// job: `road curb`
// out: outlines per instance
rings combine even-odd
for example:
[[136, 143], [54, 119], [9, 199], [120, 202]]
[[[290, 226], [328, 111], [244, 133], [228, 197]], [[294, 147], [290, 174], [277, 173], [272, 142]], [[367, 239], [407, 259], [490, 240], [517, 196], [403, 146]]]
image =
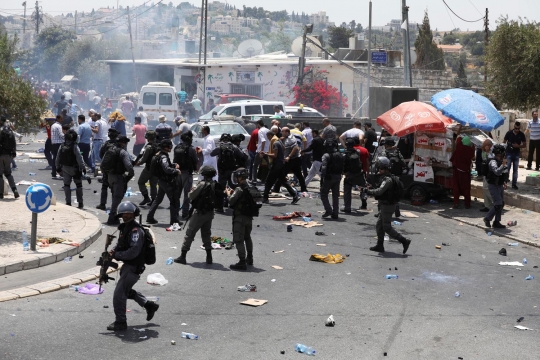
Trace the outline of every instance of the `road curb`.
[[[58, 279], [50, 280], [27, 286], [10, 290], [2, 291], [0, 293], [0, 303], [7, 301], [21, 299], [67, 288], [72, 285], [79, 285], [83, 283], [89, 282], [98, 278], [100, 267], [95, 267], [84, 271], [64, 277]], [[119, 264], [118, 270], [110, 268], [107, 273], [109, 274], [120, 270], [123, 264]]]
[[[494, 229], [490, 229], [493, 235], [497, 235], [503, 237], [531, 246], [538, 248], [540, 248], [540, 244], [519, 238], [509, 234], [502, 233]], [[485, 230], [486, 228], [485, 226], [466, 220], [458, 218], [436, 211], [431, 211], [431, 213], [434, 213], [442, 217], [454, 220], [472, 226]]]
[[84, 238], [76, 247], [65, 249], [59, 249], [58, 251], [46, 256], [42, 254], [37, 254], [32, 258], [29, 259], [16, 261], [11, 263], [7, 263], [0, 266], [0, 275], [8, 274], [24, 270], [32, 269], [52, 264], [53, 263], [61, 261], [66, 257], [77, 255], [83, 251], [99, 238], [102, 234], [102, 225], [96, 217], [97, 223], [100, 225], [94, 230], [92, 234]]

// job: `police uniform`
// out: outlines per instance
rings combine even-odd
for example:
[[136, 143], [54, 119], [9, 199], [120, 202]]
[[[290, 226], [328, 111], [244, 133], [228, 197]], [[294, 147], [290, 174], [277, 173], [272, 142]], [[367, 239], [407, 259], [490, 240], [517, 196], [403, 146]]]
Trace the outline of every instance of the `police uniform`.
[[[223, 212], [224, 201], [225, 197], [223, 192], [226, 188], [228, 182], [231, 188], [235, 189], [235, 185], [231, 184], [231, 178], [232, 174], [238, 167], [236, 162], [238, 158], [242, 158], [242, 153], [240, 149], [228, 141], [222, 141], [220, 146], [211, 151], [210, 155], [213, 157], [218, 156], [218, 180], [216, 190], [216, 211]], [[227, 169], [222, 169], [222, 156], [224, 156], [222, 152], [224, 144], [229, 144], [232, 146], [233, 156], [232, 162], [234, 162], [234, 167]]]
[[[362, 170], [362, 164], [360, 160], [360, 152], [352, 147], [347, 147], [345, 155], [345, 162], [343, 171], [345, 175], [343, 188], [344, 192], [344, 196], [343, 199], [344, 203], [343, 210], [345, 212], [351, 212], [352, 200], [352, 191], [353, 187], [358, 186], [364, 187], [366, 184], [365, 179], [365, 175], [362, 171], [356, 172], [350, 171], [355, 167], [350, 164], [351, 159], [348, 159], [349, 153], [356, 152], [359, 158], [359, 164], [356, 165]], [[367, 202], [362, 196], [362, 205]]]
[[[403, 253], [406, 253], [407, 250], [411, 241], [405, 238], [392, 227], [392, 216], [396, 207], [396, 203], [393, 191], [395, 186], [394, 181], [390, 175], [387, 173], [382, 175], [382, 181], [380, 185], [377, 189], [367, 189], [368, 196], [369, 195], [375, 196], [375, 199], [378, 200], [379, 214], [376, 225], [377, 239], [377, 246], [370, 248], [370, 250], [375, 251], [384, 252], [384, 237], [385, 233], [397, 240], [403, 245]], [[389, 162], [389, 160], [385, 158]]]
[[[117, 168], [113, 171], [109, 172], [108, 177], [109, 186], [112, 192], [112, 203], [107, 224], [113, 224], [119, 221], [116, 218], [117, 210], [118, 206], [121, 202], [125, 194], [127, 182], [134, 176], [134, 170], [129, 155], [125, 149], [121, 148], [118, 161]], [[116, 147], [121, 147], [117, 140]], [[126, 171], [128, 175], [125, 175]]]
[[[321, 175], [321, 182], [320, 195], [325, 211], [322, 217], [327, 217], [331, 215], [334, 219], [338, 217], [339, 207], [340, 184], [342, 176], [344, 159], [342, 154], [341, 154], [335, 150], [331, 153], [325, 153], [322, 158]], [[332, 207], [330, 204], [328, 197], [329, 191], [332, 191]], [[336, 163], [341, 160], [341, 164]]]
[[167, 139], [171, 139], [173, 132], [171, 126], [164, 122], [161, 122], [161, 123], [157, 125], [155, 129], [156, 135], [156, 141], [159, 142], [162, 140]]
[[[138, 182], [139, 190], [144, 198], [143, 202], [147, 204], [152, 201], [154, 201], [157, 195], [157, 190], [158, 178], [152, 174], [150, 169], [151, 161], [154, 155], [157, 151], [157, 145], [152, 142], [148, 142], [145, 146], [142, 157], [138, 162], [145, 165], [139, 177]], [[150, 193], [151, 201], [147, 201], [149, 198], [149, 194], [146, 185], [148, 181], [150, 185]]]
[[[108, 173], [102, 171], [102, 184], [100, 198], [100, 204], [96, 208], [103, 210], [106, 210], [107, 199], [109, 188]], [[100, 148], [99, 153], [100, 159], [104, 159], [103, 158], [107, 150], [114, 147], [116, 144], [116, 140], [119, 133], [114, 129], [109, 129], [109, 137], [110, 139], [105, 142]]]
[[487, 180], [489, 192], [492, 198], [493, 204], [491, 207], [484, 220], [486, 227], [491, 227], [490, 221], [494, 219], [493, 228], [504, 228], [505, 226], [500, 223], [502, 215], [502, 211], [504, 203], [504, 185], [508, 180], [508, 167], [502, 164], [502, 160], [497, 160], [494, 155], [490, 155], [488, 162], [488, 167]]
[[[4, 195], [4, 180], [2, 179], [2, 175], [5, 176], [14, 194], [15, 199], [19, 197], [19, 195], [14, 179], [12, 175], [11, 164], [13, 158], [16, 154], [16, 148], [12, 150], [5, 149], [0, 146], [0, 200]], [[8, 126], [3, 123], [0, 127], [0, 134], [5, 126], [7, 131], [13, 131]], [[2, 135], [0, 135], [0, 145], [3, 141]], [[5, 121], [5, 117], [3, 120]]]
[[166, 195], [168, 197], [170, 204], [170, 224], [179, 223], [178, 219], [179, 205], [179, 190], [176, 181], [176, 175], [180, 172], [175, 168], [175, 164], [171, 163], [168, 153], [162, 151], [155, 156], [159, 156], [159, 164], [161, 167], [161, 174], [153, 174], [158, 176], [158, 184], [159, 186], [157, 196], [155, 200], [152, 204], [151, 208], [147, 216], [147, 223], [157, 223], [154, 217], [156, 211]]
[[[238, 185], [232, 194], [228, 198], [229, 203], [233, 210], [233, 241], [237, 249], [240, 261], [236, 266], [241, 269], [246, 269], [246, 265], [253, 265], [253, 243], [251, 237], [253, 217], [250, 215], [245, 215], [242, 209], [247, 206], [244, 191], [248, 191], [248, 186], [247, 181]], [[231, 268], [235, 268], [235, 265], [231, 265]]]
[[56, 168], [62, 172], [66, 205], [71, 205], [71, 187], [70, 189], [72, 179], [76, 186], [76, 195], [79, 208], [83, 208], [83, 197], [82, 174], [85, 169], [83, 160], [78, 145], [73, 141], [66, 140], [59, 149], [56, 158]]
[[[181, 135], [182, 143], [176, 146], [175, 149], [174, 163], [178, 164], [180, 168], [180, 173], [177, 177], [178, 195], [178, 203], [181, 203], [182, 194], [184, 194], [184, 198], [181, 206], [183, 218], [187, 218], [190, 207], [190, 201], [189, 194], [193, 185], [193, 171], [197, 170], [198, 160], [197, 154], [191, 143], [191, 138], [187, 133]], [[181, 146], [187, 151], [183, 160], [180, 156], [176, 154], [176, 149]]]

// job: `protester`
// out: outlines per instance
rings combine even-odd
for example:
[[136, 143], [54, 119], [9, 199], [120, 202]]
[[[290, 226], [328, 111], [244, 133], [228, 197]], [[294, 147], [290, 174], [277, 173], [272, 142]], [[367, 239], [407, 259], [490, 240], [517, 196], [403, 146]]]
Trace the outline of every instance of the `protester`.
[[481, 156], [482, 162], [483, 172], [486, 172], [483, 178], [483, 187], [482, 187], [484, 203], [484, 207], [479, 211], [484, 212], [488, 212], [493, 205], [493, 201], [490, 194], [487, 179], [487, 173], [489, 160], [488, 159], [493, 156], [491, 152], [491, 149], [493, 145], [493, 141], [490, 139], [486, 139], [482, 144], [481, 148], [482, 152]]
[[464, 195], [465, 208], [468, 209], [471, 207], [471, 197], [470, 193], [471, 187], [471, 169], [472, 161], [475, 155], [475, 150], [469, 137], [465, 135], [462, 137], [459, 136], [461, 131], [462, 126], [458, 124], [457, 131], [457, 136], [455, 150], [450, 159], [453, 166], [453, 193], [454, 203], [453, 207], [457, 208], [459, 204], [459, 199], [460, 195]]
[[78, 115], [78, 123], [79, 125], [77, 130], [78, 138], [78, 146], [82, 154], [83, 159], [92, 173], [95, 171], [95, 165], [91, 155], [90, 154], [91, 148], [91, 144], [92, 130], [89, 125], [85, 120], [85, 115]]
[[514, 124], [514, 128], [506, 133], [503, 141], [507, 144], [506, 152], [506, 156], [509, 172], [511, 167], [513, 169], [512, 184], [512, 189], [518, 190], [517, 184], [519, 164], [521, 149], [526, 148], [526, 139], [524, 134], [521, 130], [521, 124], [517, 120]]
[[135, 124], [132, 128], [132, 137], [136, 137], [135, 142], [133, 148], [133, 155], [138, 156], [143, 148], [146, 142], [145, 137], [145, 135], [147, 131], [147, 127], [141, 124], [141, 118], [137, 116], [135, 118]]
[[321, 133], [320, 134], [321, 138], [325, 140], [332, 140], [336, 138], [336, 130], [335, 126], [333, 126], [328, 118], [324, 118], [322, 121], [323, 127], [324, 127]]
[[535, 152], [536, 152], [536, 171], [540, 171], [540, 122], [538, 119], [538, 110], [534, 110], [532, 113], [532, 119], [528, 122], [526, 132], [530, 136], [529, 143], [529, 147], [527, 165], [527, 170], [532, 170], [532, 163]]

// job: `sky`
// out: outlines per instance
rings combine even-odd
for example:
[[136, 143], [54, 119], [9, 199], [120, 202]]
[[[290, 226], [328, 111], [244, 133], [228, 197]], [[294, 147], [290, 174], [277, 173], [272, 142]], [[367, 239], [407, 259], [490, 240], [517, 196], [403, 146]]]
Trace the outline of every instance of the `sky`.
[[[338, 25], [353, 20], [367, 28], [369, 17], [369, 0], [275, 0], [270, 1], [262, 0], [227, 0], [230, 4], [242, 9], [242, 5], [262, 7], [271, 11], [286, 10], [290, 13], [295, 12], [315, 13], [322, 10], [326, 11], [331, 20]], [[512, 19], [534, 15], [529, 20], [539, 20], [540, 8], [540, 0], [445, 0], [448, 5], [457, 15], [466, 20], [474, 21], [484, 17], [485, 8], [489, 8], [489, 15], [490, 29], [494, 30], [496, 26], [496, 20], [502, 15]], [[447, 30], [458, 28], [464, 31], [483, 30], [483, 21], [471, 23], [462, 21], [448, 10], [442, 0], [406, 0], [410, 9], [409, 22], [422, 22], [424, 13], [427, 8], [432, 29]], [[84, 1], [62, 0], [42, 0], [40, 4], [44, 12], [55, 15], [77, 11], [90, 11], [95, 8], [110, 6], [116, 6], [117, 1], [103, 0]], [[384, 25], [392, 19], [401, 19], [401, 0], [372, 0], [372, 23], [375, 27]], [[0, 5], [0, 14], [5, 16], [11, 14], [22, 14], [22, 0], [1, 0]], [[145, 0], [117, 0], [121, 6], [134, 6], [142, 4]], [[31, 14], [30, 6], [34, 6], [35, 1], [28, 1], [28, 7], [27, 14]], [[187, 0], [199, 6], [201, 2]], [[181, 2], [177, 0], [172, 3], [176, 5]], [[171, 0], [163, 0], [167, 3]]]

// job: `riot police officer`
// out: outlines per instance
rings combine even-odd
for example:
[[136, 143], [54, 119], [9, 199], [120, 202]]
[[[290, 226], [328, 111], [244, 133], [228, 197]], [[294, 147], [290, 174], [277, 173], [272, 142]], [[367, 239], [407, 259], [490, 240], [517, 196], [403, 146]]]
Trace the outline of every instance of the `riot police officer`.
[[76, 186], [76, 195], [79, 209], [83, 209], [83, 199], [82, 176], [85, 171], [85, 168], [82, 156], [76, 141], [78, 136], [76, 131], [72, 130], [68, 130], [65, 134], [64, 138], [64, 142], [60, 147], [56, 159], [56, 168], [63, 178], [66, 205], [71, 206], [71, 181], [73, 180]]
[[183, 193], [184, 197], [181, 207], [182, 211], [182, 218], [187, 218], [188, 216], [190, 204], [189, 193], [193, 185], [193, 172], [197, 169], [198, 163], [198, 159], [196, 151], [192, 144], [193, 134], [190, 130], [180, 136], [181, 141], [174, 149], [174, 153], [173, 162], [179, 165], [180, 174], [177, 178], [178, 194], [178, 202], [180, 205], [182, 195]]
[[[332, 219], [338, 219], [339, 206], [340, 184], [344, 166], [344, 156], [339, 151], [337, 141], [334, 139], [327, 139], [324, 144], [325, 148], [325, 153], [322, 158], [321, 175], [321, 185], [320, 190], [321, 200], [324, 206], [325, 212], [322, 216], [324, 218], [332, 217]], [[332, 192], [332, 206], [331, 206], [327, 196], [331, 190]]]
[[206, 264], [212, 264], [212, 255], [211, 232], [212, 221], [214, 217], [214, 210], [215, 188], [216, 183], [212, 178], [217, 174], [214, 168], [206, 165], [201, 168], [200, 175], [204, 178], [198, 183], [197, 187], [189, 192], [189, 198], [192, 203], [192, 208], [190, 211], [189, 221], [181, 250], [181, 256], [174, 260], [176, 263], [186, 264], [186, 255], [190, 248], [196, 234], [200, 230], [202, 239], [206, 252]]
[[178, 201], [179, 197], [178, 192], [179, 190], [177, 186], [176, 179], [177, 175], [180, 174], [179, 165], [170, 162], [169, 154], [172, 150], [173, 145], [171, 140], [165, 139], [160, 142], [160, 151], [156, 154], [152, 160], [151, 169], [152, 174], [158, 177], [158, 183], [159, 187], [156, 199], [155, 199], [147, 216], [147, 223], [152, 224], [159, 223], [154, 217], [156, 211], [166, 195], [168, 197], [170, 204], [170, 226], [169, 231], [175, 231], [180, 230], [180, 225], [182, 224], [178, 219], [179, 205]]
[[[158, 152], [158, 147], [155, 141], [156, 135], [155, 131], [150, 130], [144, 134], [147, 142], [143, 150], [142, 156], [140, 158], [135, 164], [137, 166], [141, 164], [145, 165], [139, 177], [138, 184], [139, 190], [143, 196], [143, 201], [138, 205], [141, 206], [146, 205], [151, 206], [151, 204], [155, 199], [157, 195], [157, 188], [158, 178], [151, 173], [150, 168], [152, 158]], [[146, 184], [148, 181], [150, 184], [150, 198]]]
[[[488, 189], [493, 201], [493, 204], [486, 216], [483, 220], [487, 228], [507, 228], [501, 222], [502, 211], [504, 203], [504, 191], [506, 188], [509, 177], [505, 154], [505, 146], [498, 144], [493, 147], [492, 152], [493, 155], [490, 155], [486, 164]], [[493, 226], [491, 226], [490, 221], [494, 219]]]
[[123, 222], [118, 228], [120, 232], [118, 239], [118, 243], [110, 253], [113, 258], [124, 263], [120, 271], [120, 276], [115, 289], [113, 297], [113, 304], [115, 315], [115, 321], [108, 326], [106, 330], [117, 331], [127, 330], [127, 322], [126, 314], [127, 300], [131, 299], [141, 306], [145, 308], [147, 315], [146, 321], [150, 321], [153, 318], [155, 313], [159, 308], [159, 304], [152, 301], [148, 301], [141, 293], [133, 289], [145, 269], [145, 234], [140, 224], [135, 221], [140, 212], [139, 208], [131, 202], [127, 201], [121, 203], [118, 207], [118, 218], [122, 218]]
[[[344, 205], [341, 209], [342, 212], [349, 213], [351, 212], [352, 196], [352, 188], [356, 186], [364, 187], [366, 184], [365, 179], [365, 175], [363, 171], [363, 165], [361, 159], [360, 152], [354, 147], [360, 144], [360, 141], [358, 137], [346, 138], [344, 142], [346, 147], [345, 152], [344, 172], [345, 176], [343, 188], [344, 190]], [[367, 201], [362, 198], [362, 205]]]
[[405, 254], [410, 246], [411, 240], [405, 238], [394, 229], [391, 222], [393, 213], [394, 213], [397, 201], [395, 191], [398, 185], [399, 178], [391, 174], [391, 163], [389, 159], [385, 157], [379, 157], [377, 166], [381, 177], [381, 185], [376, 189], [368, 188], [367, 193], [374, 196], [377, 201], [378, 199], [379, 215], [376, 225], [377, 239], [377, 245], [369, 250], [383, 253], [385, 251], [384, 246], [384, 239], [385, 233], [397, 240], [403, 245], [403, 254]]
[[125, 149], [130, 140], [130, 139], [125, 136], [121, 135], [116, 139], [115, 149], [109, 149], [103, 158], [102, 165], [106, 160], [108, 153], [114, 150], [117, 153], [115, 161], [116, 165], [114, 170], [109, 171], [108, 178], [109, 185], [112, 192], [112, 202], [107, 225], [117, 225], [119, 221], [116, 215], [117, 208], [124, 196], [129, 181], [134, 175], [134, 171], [130, 156]]
[[247, 168], [249, 164], [249, 155], [246, 150], [241, 149], [241, 142], [245, 140], [245, 136], [242, 134], [233, 134], [231, 138], [231, 142], [241, 151], [236, 153], [238, 156], [236, 160], [236, 164], [237, 168], [238, 168], [242, 167]]
[[[100, 148], [99, 153], [100, 159], [103, 159], [104, 155], [107, 151], [115, 146], [117, 137], [121, 134], [115, 129], [109, 127], [108, 132], [109, 141], [108, 139]], [[102, 171], [102, 184], [101, 191], [100, 204], [96, 206], [96, 208], [105, 211], [107, 210], [106, 206], [108, 193], [109, 190], [108, 173]]]

